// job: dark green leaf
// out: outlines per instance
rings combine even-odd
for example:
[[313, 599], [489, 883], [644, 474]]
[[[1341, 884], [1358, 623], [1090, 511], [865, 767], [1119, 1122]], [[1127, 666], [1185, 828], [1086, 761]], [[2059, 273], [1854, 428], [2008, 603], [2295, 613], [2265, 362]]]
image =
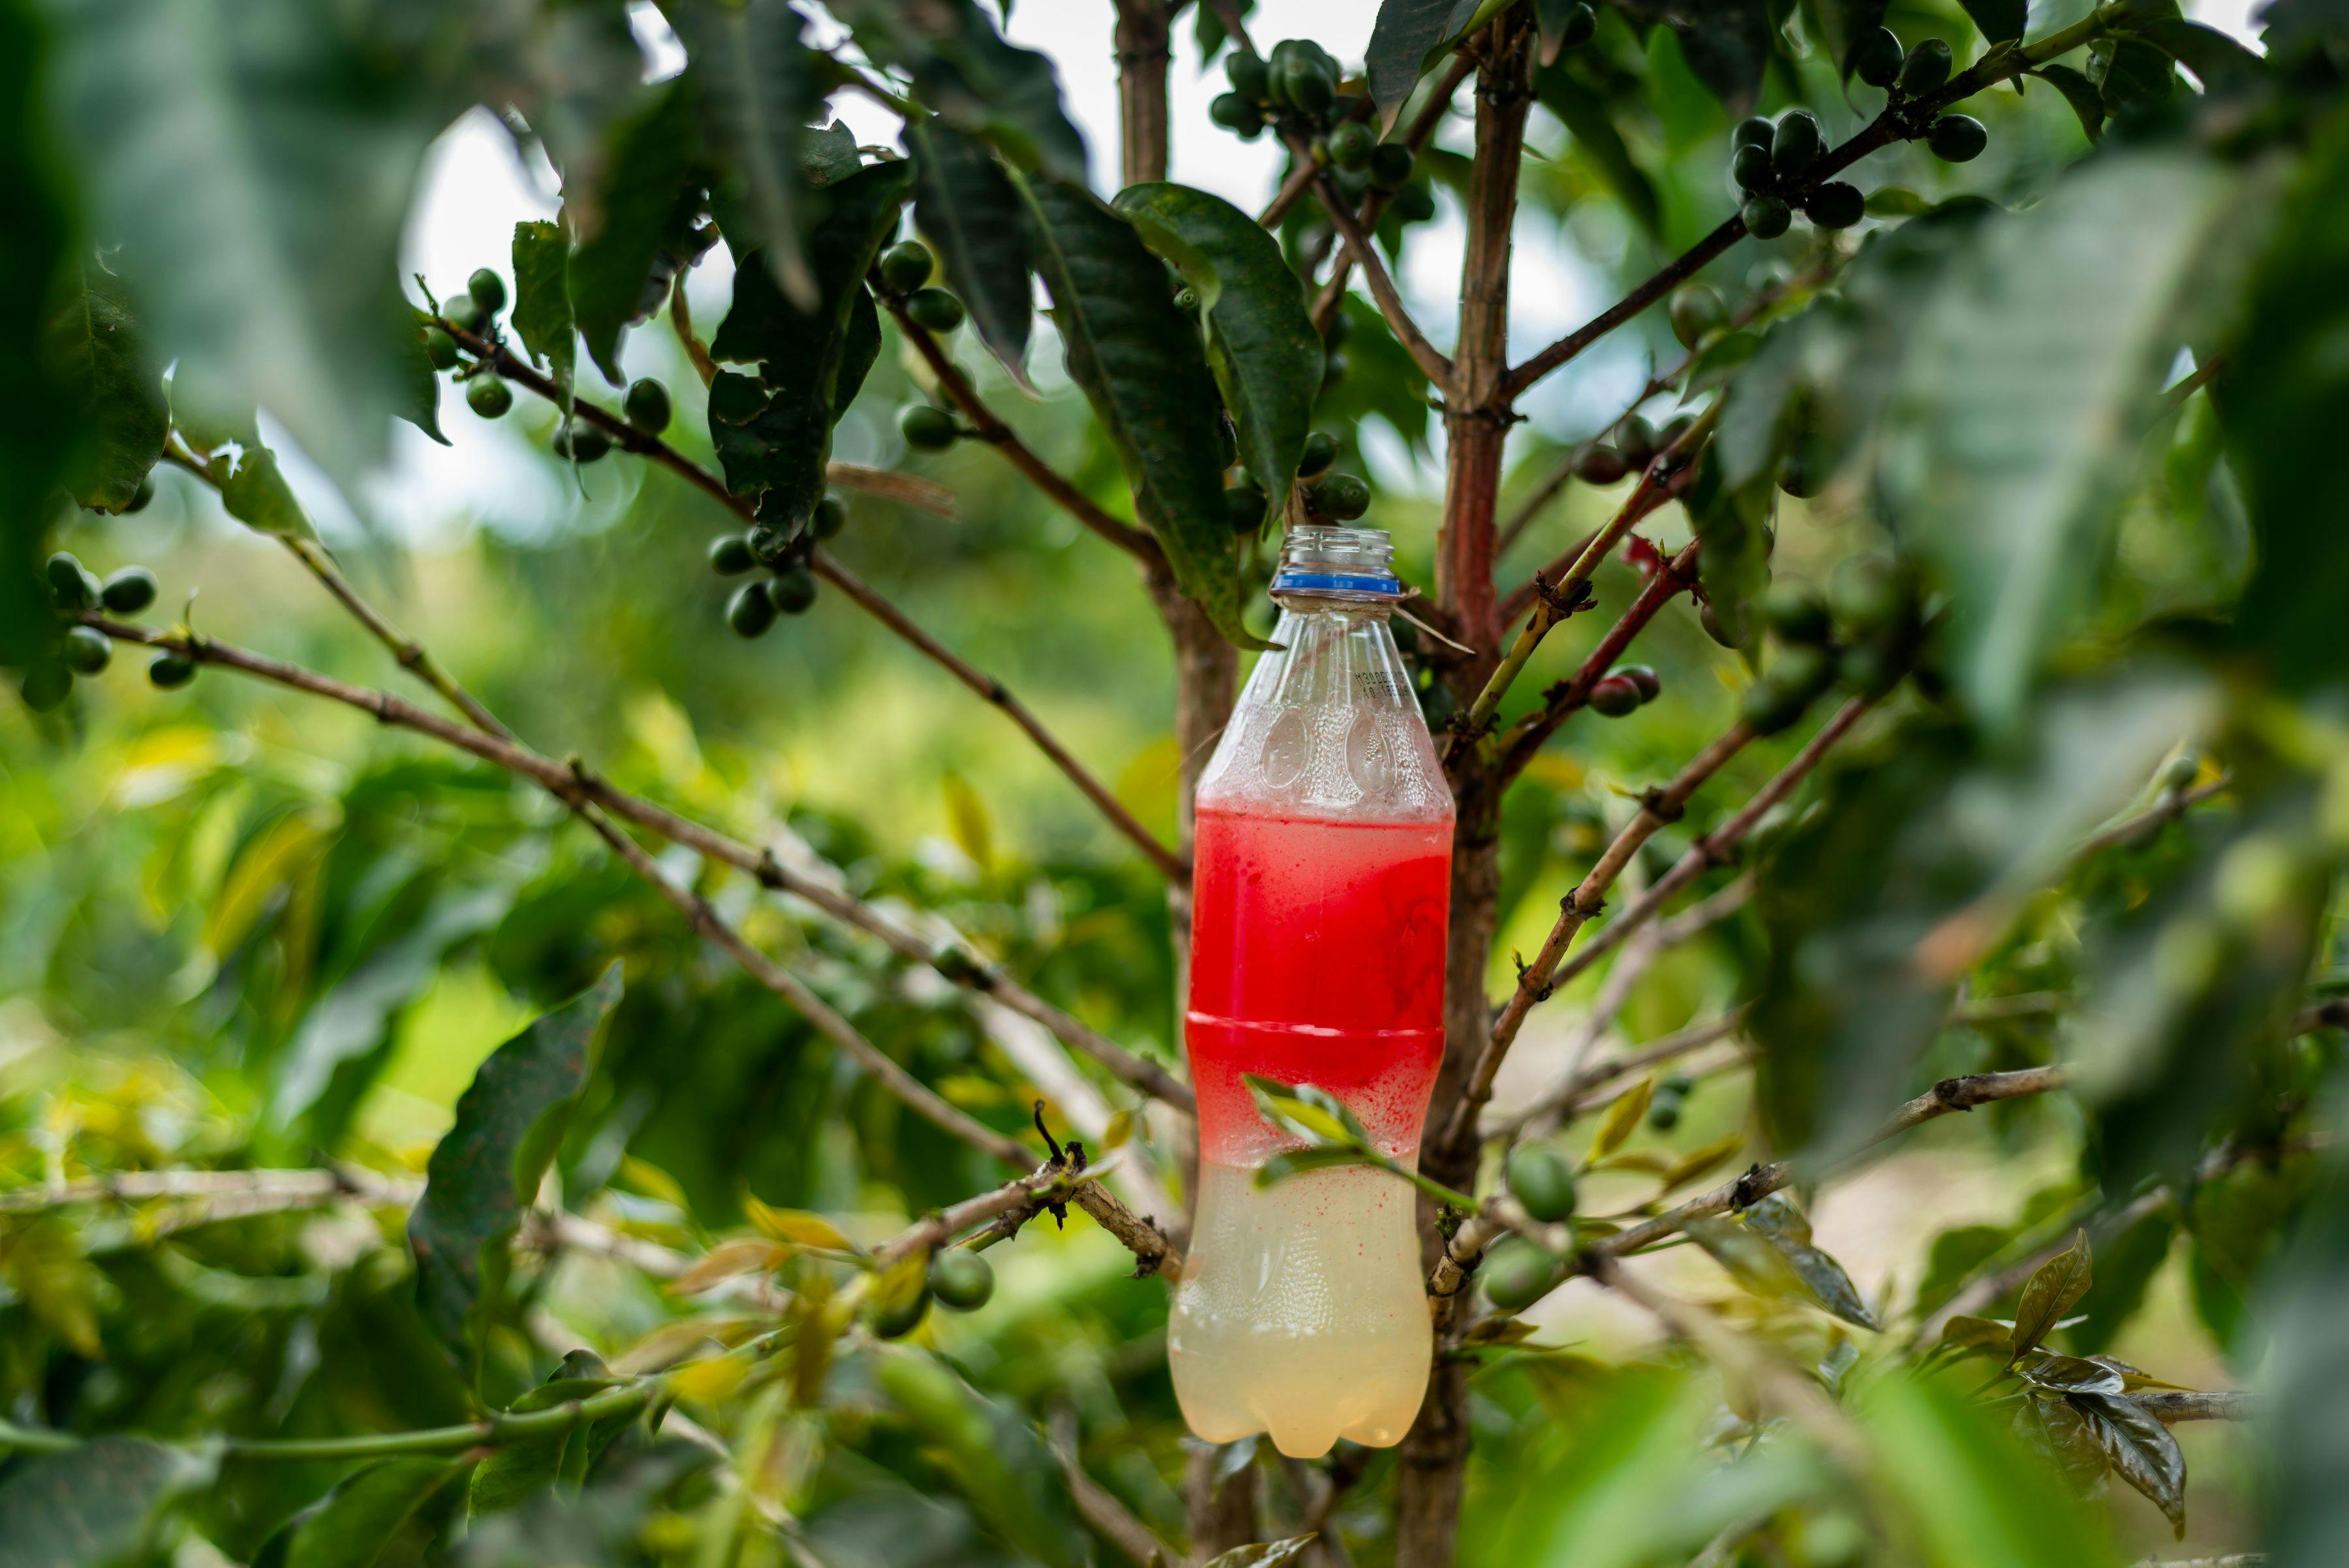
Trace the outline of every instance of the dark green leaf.
[[[0, 661], [15, 667], [29, 663], [53, 635], [50, 601], [39, 576], [44, 533], [55, 509], [50, 498], [76, 434], [69, 395], [45, 367], [40, 347], [47, 329], [46, 306], [55, 276], [68, 254], [64, 182], [53, 149], [28, 134], [0, 135], [0, 361], [15, 369], [0, 380]], [[49, 32], [28, 5], [0, 6], [0, 117], [16, 128], [43, 123], [50, 84], [47, 78]]]
[[1768, 0], [1687, 0], [1686, 4], [1664, 5], [1656, 0], [1636, 0], [1632, 14], [1668, 24], [1674, 30], [1692, 73], [1734, 115], [1746, 113], [1754, 105], [1770, 54], [1775, 29]]
[[1281, 254], [1278, 241], [1246, 213], [1218, 197], [1169, 182], [1130, 186], [1114, 202], [1153, 250], [1172, 264], [1198, 295], [1208, 326], [1208, 359], [1237, 429], [1240, 456], [1254, 479], [1274, 497], [1284, 496], [1294, 480], [1322, 372], [1323, 347], [1307, 309], [1301, 284]]
[[1779, 1251], [1815, 1303], [1835, 1317], [1872, 1331], [1880, 1329], [1880, 1323], [1841, 1264], [1813, 1243], [1810, 1223], [1785, 1193], [1770, 1195], [1746, 1211], [1744, 1223]]
[[1587, 159], [1637, 222], [1651, 234], [1661, 234], [1661, 207], [1653, 182], [1633, 157], [1603, 99], [1585, 86], [1565, 64], [1542, 68], [1536, 76], [1536, 89], [1541, 103], [1558, 118], [1574, 140], [1571, 151]]
[[647, 1518], [664, 1500], [675, 1504], [686, 1485], [712, 1462], [707, 1449], [675, 1438], [662, 1438], [616, 1449], [598, 1469], [593, 1482], [573, 1494], [569, 1488], [536, 1494], [514, 1511], [494, 1513], [470, 1521], [451, 1560], [465, 1568], [546, 1568], [553, 1563], [573, 1568], [623, 1568], [644, 1562], [643, 1539]]
[[2265, 1375], [2275, 1396], [2267, 1441], [2271, 1507], [2267, 1541], [2273, 1568], [2331, 1568], [2349, 1547], [2349, 1490], [2341, 1481], [2349, 1471], [2349, 1424], [2343, 1420], [2342, 1391], [2349, 1383], [2349, 1159], [2337, 1145], [2325, 1158], [2321, 1185], [2282, 1258], [2268, 1302], [2273, 1335]]
[[162, 1513], [172, 1501], [211, 1485], [217, 1459], [208, 1450], [169, 1447], [132, 1438], [107, 1435], [68, 1452], [35, 1458], [16, 1467], [0, 1483], [0, 1568], [103, 1568], [138, 1556], [151, 1541]]
[[821, 130], [809, 130], [804, 134], [799, 163], [800, 172], [812, 186], [822, 187], [831, 185], [856, 172], [863, 165], [854, 133], [843, 122], [834, 119]]
[[69, 471], [68, 490], [83, 506], [118, 512], [128, 506], [160, 455], [168, 423], [159, 367], [145, 348], [123, 282], [94, 258], [85, 258], [63, 277], [46, 333], [44, 366], [71, 399], [86, 436]]
[[1917, 1561], [1948, 1564], [1999, 1564], [2001, 1568], [2074, 1568], [2113, 1561], [2101, 1520], [2075, 1502], [2058, 1476], [2009, 1429], [2000, 1407], [1982, 1404], [1930, 1379], [1888, 1376], [1868, 1381], [1857, 1397], [1872, 1472], [1880, 1478], [1880, 1496], [1911, 1533]]
[[2094, 83], [2076, 68], [2060, 64], [2050, 64], [2038, 67], [2032, 73], [2056, 88], [2075, 113], [2087, 138], [2093, 142], [2100, 139], [2105, 118], [2105, 111], [2102, 96]]
[[914, 213], [917, 227], [929, 239], [944, 265], [946, 282], [968, 309], [970, 322], [990, 351], [1023, 386], [1032, 314], [1031, 234], [1019, 192], [985, 142], [936, 120], [908, 119], [905, 129], [905, 144], [915, 161]]
[[1077, 1523], [1061, 1468], [1027, 1419], [1011, 1407], [978, 1393], [927, 1352], [887, 1345], [875, 1357], [874, 1371], [881, 1390], [926, 1442], [942, 1451], [972, 1511], [989, 1531], [1028, 1556], [1055, 1568], [1080, 1568], [1091, 1560], [1083, 1532]]
[[2025, 1284], [2017, 1309], [2009, 1345], [2010, 1361], [2017, 1360], [2036, 1347], [2087, 1291], [2092, 1280], [2091, 1251], [2085, 1231], [2079, 1231], [2064, 1251], [2040, 1267]]
[[2044, 1388], [2067, 1393], [2121, 1394], [2125, 1389], [2125, 1379], [2120, 1372], [2102, 1363], [2075, 1356], [2035, 1351], [2024, 1356], [2016, 1368], [2027, 1382]]
[[708, 147], [739, 188], [736, 199], [751, 222], [751, 231], [736, 237], [738, 254], [760, 249], [786, 296], [804, 309], [814, 309], [819, 299], [802, 254], [798, 223], [802, 143], [824, 94], [818, 79], [821, 58], [801, 43], [805, 20], [786, 0], [753, 0], [738, 7], [710, 0], [679, 0], [664, 10], [688, 51], [687, 78], [696, 90]]
[[[1943, 1231], [1935, 1237], [1914, 1304], [1919, 1314], [1929, 1314], [1950, 1301], [1959, 1290], [2013, 1238], [2011, 1230], [1995, 1226], [1961, 1226]], [[2005, 1333], [2001, 1329], [2001, 1345], [2005, 1345]]]
[[2068, 1396], [2066, 1400], [2083, 1416], [2088, 1432], [2116, 1473], [2159, 1508], [2181, 1540], [2185, 1530], [2184, 1494], [2187, 1465], [2181, 1449], [2165, 1425], [2136, 1401], [2116, 1394], [2084, 1393]]
[[[1427, 452], [1431, 424], [1431, 389], [1426, 377], [1395, 337], [1372, 301], [1349, 292], [1339, 306], [1349, 324], [1344, 349], [1352, 367], [1351, 373], [1322, 389], [1314, 405], [1315, 426], [1342, 435], [1359, 431], [1361, 421], [1374, 418], [1384, 421], [1412, 452]], [[1359, 435], [1348, 443], [1359, 450]]]
[[2047, 650], [2072, 627], [2092, 576], [2069, 567], [2098, 556], [2182, 328], [2179, 310], [2199, 255], [2240, 184], [2214, 163], [2184, 152], [2148, 151], [2089, 161], [2037, 208], [1992, 224], [1922, 317], [1890, 412], [1882, 485], [1901, 530], [1939, 569], [1951, 594], [1945, 638], [1953, 681], [1994, 731], [2012, 736]]
[[[483, 1460], [471, 1476], [466, 1508], [471, 1519], [514, 1508], [559, 1481], [575, 1488], [605, 1449], [636, 1420], [635, 1411], [609, 1414], [546, 1438], [502, 1446]], [[507, 1410], [518, 1414], [546, 1410], [594, 1396], [626, 1381], [610, 1376], [601, 1360], [585, 1350], [568, 1353], [554, 1374], [513, 1400]]]
[[702, 200], [695, 112], [688, 86], [677, 82], [615, 126], [601, 177], [588, 201], [566, 193], [567, 216], [574, 231], [575, 250], [570, 261], [569, 282], [573, 313], [592, 359], [615, 386], [623, 379], [616, 358], [621, 333], [659, 303], [646, 297], [682, 247], [687, 247]]
[[1815, 0], [1815, 9], [1823, 42], [1843, 78], [1850, 75], [1852, 52], [1859, 41], [1872, 35], [1884, 22], [1889, 0]]
[[574, 325], [569, 279], [570, 244], [559, 223], [546, 221], [517, 223], [511, 248], [514, 294], [510, 320], [530, 355], [546, 368], [567, 400], [572, 390], [575, 354]]
[[345, 1478], [323, 1499], [279, 1529], [262, 1547], [254, 1568], [372, 1568], [402, 1527], [426, 1501], [471, 1466], [470, 1459], [433, 1456], [384, 1460], [366, 1467]]
[[2102, 1481], [2107, 1472], [2107, 1461], [2080, 1409], [2064, 1399], [2032, 1399], [2020, 1402], [2017, 1425], [2045, 1449], [2053, 1464], [2078, 1491], [2085, 1494]]
[[409, 1237], [416, 1259], [419, 1308], [463, 1366], [477, 1363], [481, 1335], [498, 1313], [510, 1262], [508, 1247], [532, 1201], [584, 1085], [596, 1033], [621, 994], [621, 967], [615, 962], [588, 991], [539, 1019], [489, 1056], [456, 1106], [454, 1124], [432, 1151], [424, 1191], [409, 1219]]
[[221, 501], [228, 514], [259, 532], [279, 536], [313, 540], [317, 536], [310, 519], [282, 474], [274, 453], [264, 445], [245, 446], [235, 457], [215, 456], [209, 466], [220, 483]]
[[1280, 1568], [1299, 1558], [1317, 1537], [1310, 1533], [1269, 1542], [1242, 1546], [1219, 1554], [1208, 1562], [1205, 1568]]
[[2177, 1228], [2175, 1213], [2166, 1208], [2147, 1216], [2115, 1235], [2105, 1238], [2099, 1246], [2095, 1282], [2075, 1306], [2080, 1322], [2066, 1329], [2068, 1343], [2084, 1354], [2092, 1355], [2108, 1347], [2136, 1315], [2156, 1274], [2169, 1257]]
[[1056, 70], [1046, 55], [1008, 44], [973, 0], [941, 0], [923, 7], [905, 6], [900, 0], [843, 0], [828, 8], [850, 26], [859, 43], [877, 62], [900, 67], [912, 77], [916, 99], [958, 130], [988, 139], [1017, 168], [1082, 186], [1088, 175], [1083, 139], [1064, 110]]
[[1962, 1355], [1996, 1355], [2004, 1360], [2011, 1351], [2012, 1324], [1969, 1314], [1956, 1314], [1946, 1322], [1937, 1346]]
[[1416, 84], [1433, 50], [1454, 35], [1478, 10], [1478, 0], [1381, 0], [1364, 55], [1369, 88], [1382, 124], [1390, 124]]
[[2022, 38], [2025, 28], [2028, 0], [1961, 0], [1961, 6], [1988, 43], [1995, 44]]
[[2177, 89], [2178, 83], [2171, 58], [2166, 51], [2144, 40], [2127, 35], [2097, 40], [2091, 47], [2086, 74], [2088, 80], [2097, 87], [2107, 115], [2116, 115], [2133, 106], [2164, 100]]
[[422, 311], [411, 311], [412, 323], [403, 355], [402, 369], [405, 380], [405, 398], [397, 413], [442, 446], [450, 444], [442, 431], [437, 415], [441, 384], [440, 373], [429, 358], [423, 336], [432, 319]]
[[2209, 92], [2225, 92], [2254, 83], [2267, 72], [2266, 61], [2232, 37], [2210, 26], [2177, 16], [2158, 17], [2133, 27], [2135, 34], [2158, 47], [2189, 70]]

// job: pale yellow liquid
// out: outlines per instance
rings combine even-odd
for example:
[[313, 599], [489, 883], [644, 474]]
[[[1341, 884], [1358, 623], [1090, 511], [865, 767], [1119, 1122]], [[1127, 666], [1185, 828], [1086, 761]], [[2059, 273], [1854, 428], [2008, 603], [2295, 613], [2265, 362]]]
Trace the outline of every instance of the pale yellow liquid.
[[1252, 1169], [1203, 1162], [1194, 1240], [1169, 1319], [1169, 1362], [1177, 1399], [1191, 1430], [1210, 1441], [1226, 1443], [1261, 1430], [1285, 1456], [1302, 1459], [1325, 1455], [1340, 1438], [1374, 1448], [1395, 1445], [1413, 1421], [1427, 1383], [1432, 1355], [1431, 1320], [1419, 1268], [1413, 1192], [1403, 1182], [1376, 1168], [1343, 1168], [1299, 1176], [1259, 1190]]

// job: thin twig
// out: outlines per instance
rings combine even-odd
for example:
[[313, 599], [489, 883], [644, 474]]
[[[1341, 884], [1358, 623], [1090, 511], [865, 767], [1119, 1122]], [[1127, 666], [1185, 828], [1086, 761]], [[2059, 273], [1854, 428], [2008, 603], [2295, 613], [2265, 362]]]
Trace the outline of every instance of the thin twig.
[[[1467, 51], [1457, 51], [1453, 55], [1400, 140], [1416, 156], [1433, 136], [1462, 82], [1477, 67], [1477, 58]], [[1350, 251], [1340, 251], [1312, 307], [1316, 328], [1326, 333], [1343, 297], [1353, 258]], [[1373, 234], [1393, 198], [1393, 193], [1372, 189], [1366, 193], [1356, 222], [1362, 233]]]
[[1373, 299], [1392, 330], [1421, 370], [1438, 388], [1449, 387], [1453, 373], [1453, 362], [1432, 344], [1409, 313], [1393, 281], [1345, 201], [1324, 177], [1313, 181], [1313, 191], [1369, 286]]

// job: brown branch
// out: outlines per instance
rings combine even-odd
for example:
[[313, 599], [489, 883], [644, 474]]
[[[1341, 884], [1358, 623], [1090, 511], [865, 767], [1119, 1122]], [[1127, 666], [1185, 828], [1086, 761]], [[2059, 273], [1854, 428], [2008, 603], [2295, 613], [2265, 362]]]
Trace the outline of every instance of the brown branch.
[[673, 281], [670, 301], [671, 325], [698, 378], [706, 388], [713, 382], [718, 367], [694, 328], [686, 291], [687, 270], [680, 270]]
[[903, 335], [926, 364], [942, 390], [970, 427], [969, 437], [991, 447], [1042, 493], [1087, 528], [1147, 566], [1164, 560], [1164, 554], [1150, 533], [1112, 516], [1037, 454], [993, 410], [933, 334], [907, 316], [904, 296], [883, 291], [882, 299]]
[[2221, 794], [2230, 786], [2232, 780], [2223, 775], [2206, 784], [2168, 793], [2150, 806], [2107, 826], [2083, 841], [2072, 854], [2075, 861], [2113, 846], [2143, 843], [2168, 824], [2181, 818], [2191, 807]]
[[1500, 737], [1497, 773], [1505, 783], [1515, 779], [1566, 719], [1587, 704], [1590, 690], [1609, 672], [1625, 650], [1670, 599], [1694, 583], [1699, 547], [1692, 540], [1654, 573], [1638, 596], [1571, 677], [1547, 689], [1542, 705], [1516, 720]]
[[1113, 1494], [1084, 1470], [1080, 1460], [1074, 1411], [1064, 1409], [1050, 1433], [1048, 1445], [1060, 1466], [1080, 1518], [1140, 1568], [1168, 1568], [1193, 1561], [1168, 1545]]
[[[969, 665], [819, 548], [812, 553], [810, 568], [1009, 718], [1147, 858], [1173, 880], [1187, 881], [1188, 867], [1130, 814], [1000, 681]], [[746, 522], [753, 520], [751, 504], [731, 493], [721, 481], [664, 441], [637, 430], [590, 401], [574, 399], [572, 414], [610, 435], [615, 443], [675, 472]], [[443, 321], [441, 325], [470, 352], [490, 362], [500, 375], [561, 406], [563, 396], [557, 385], [500, 345]]]
[[[1808, 173], [1779, 192], [1793, 203], [1868, 153], [1921, 133], [1940, 109], [2090, 41], [2127, 13], [2127, 0], [2101, 7], [2083, 21], [2027, 47], [1997, 46], [1940, 89], [1919, 99], [1891, 106], [1849, 140], [1825, 153]], [[1504, 381], [1505, 392], [1513, 399], [1659, 300], [1747, 234], [1742, 215], [1733, 214], [1699, 242], [1630, 290], [1623, 298], [1511, 370]]]
[[1621, 1055], [1573, 1072], [1559, 1087], [1508, 1118], [1479, 1129], [1481, 1138], [1512, 1138], [1522, 1131], [1562, 1125], [1585, 1110], [1592, 1108], [1623, 1080], [1732, 1036], [1743, 1027], [1745, 1014], [1742, 1007], [1724, 1016], [1690, 1026]]
[[1522, 969], [1516, 988], [1494, 1026], [1442, 1137], [1443, 1144], [1454, 1147], [1474, 1137], [1476, 1118], [1491, 1093], [1493, 1083], [1530, 1008], [1550, 993], [1553, 972], [1581, 926], [1603, 909], [1605, 895], [1640, 846], [1660, 828], [1681, 818], [1688, 799], [1754, 738], [1754, 732], [1741, 721], [1694, 756], [1667, 785], [1646, 794], [1639, 811], [1561, 903], [1559, 917], [1532, 964]]
[[1453, 362], [1432, 345], [1408, 311], [1392, 278], [1351, 211], [1326, 178], [1317, 177], [1311, 184], [1315, 193], [1365, 279], [1373, 298], [1390, 327], [1423, 373], [1438, 388], [1449, 388], [1453, 375]]
[[1033, 1020], [1133, 1086], [1187, 1110], [1194, 1104], [1189, 1091], [1165, 1073], [1051, 1006], [1001, 972], [979, 964], [957, 943], [932, 947], [854, 898], [810, 877], [785, 868], [770, 850], [756, 848], [618, 788], [582, 763], [563, 762], [430, 713], [388, 693], [356, 686], [271, 657], [195, 634], [164, 633], [89, 614], [82, 619], [117, 640], [171, 649], [196, 662], [212, 664], [353, 707], [387, 724], [429, 736], [536, 783], [562, 799], [583, 799], [645, 829], [750, 875], [765, 887], [799, 897], [836, 919], [869, 932], [906, 958], [926, 963], [960, 986], [987, 994]]
[[[1400, 140], [1416, 156], [1433, 136], [1462, 82], [1477, 67], [1478, 60], [1468, 51], [1455, 51]], [[1344, 295], [1352, 259], [1350, 252], [1340, 252], [1313, 306], [1312, 314], [1317, 328], [1326, 333]], [[1373, 234], [1392, 200], [1392, 193], [1373, 190], [1366, 192], [1357, 223], [1364, 234]]]

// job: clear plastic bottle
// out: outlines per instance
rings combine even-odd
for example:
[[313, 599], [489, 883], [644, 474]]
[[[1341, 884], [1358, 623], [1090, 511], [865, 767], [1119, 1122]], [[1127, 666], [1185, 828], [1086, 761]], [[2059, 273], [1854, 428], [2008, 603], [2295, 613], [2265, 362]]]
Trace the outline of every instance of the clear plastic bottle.
[[1199, 1104], [1200, 1184], [1192, 1245], [1169, 1322], [1170, 1365], [1177, 1397], [1193, 1431], [1218, 1443], [1262, 1430], [1288, 1456], [1318, 1457], [1341, 1438], [1373, 1447], [1397, 1443], [1416, 1417], [1433, 1348], [1410, 1188], [1381, 1170], [1341, 1167], [1257, 1188], [1255, 1170], [1289, 1142], [1257, 1116], [1242, 1075], [1317, 1085], [1343, 1100], [1389, 1155], [1413, 1161], [1443, 1044], [1442, 1003], [1454, 804], [1387, 621], [1401, 591], [1383, 530], [1308, 526], [1290, 530], [1272, 590], [1282, 610], [1269, 651], [1257, 664], [1198, 792], [1186, 1045]]

